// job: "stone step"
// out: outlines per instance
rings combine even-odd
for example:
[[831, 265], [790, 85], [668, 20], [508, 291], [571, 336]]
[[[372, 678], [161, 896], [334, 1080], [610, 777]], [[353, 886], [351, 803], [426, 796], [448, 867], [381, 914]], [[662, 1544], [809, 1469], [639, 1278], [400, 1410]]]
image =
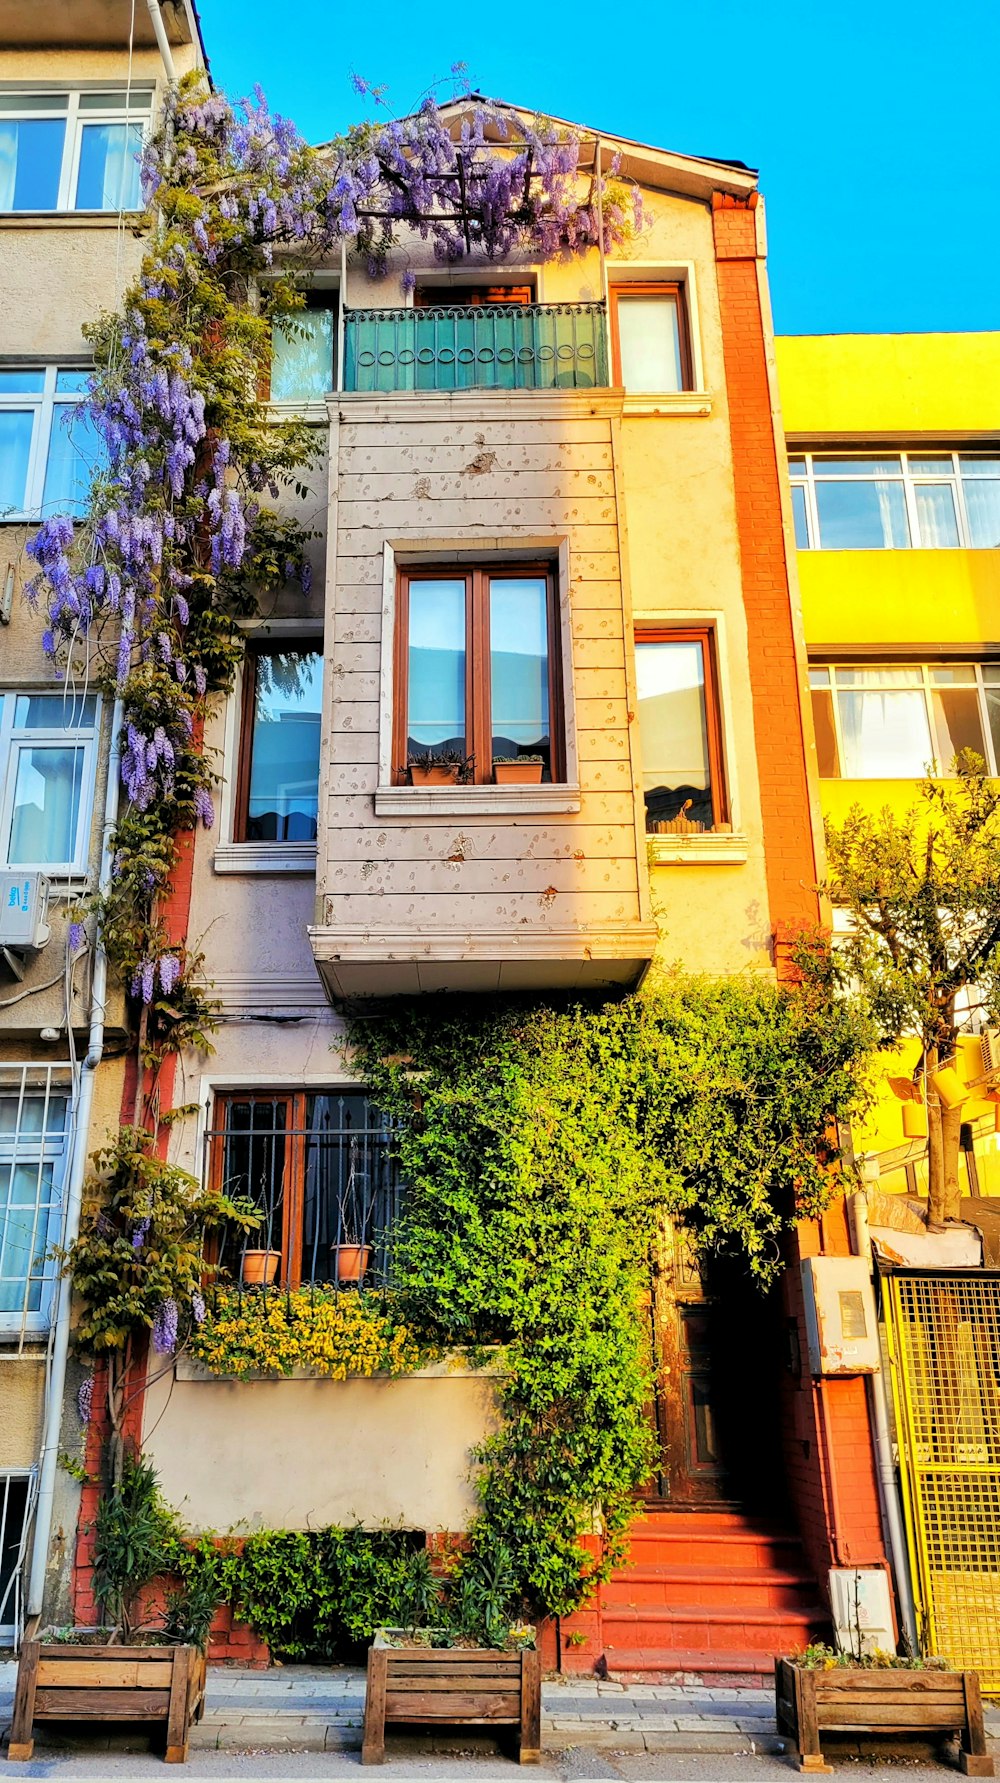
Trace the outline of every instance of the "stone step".
[[692, 1605], [711, 1608], [761, 1607], [808, 1610], [815, 1604], [816, 1582], [806, 1573], [784, 1568], [683, 1565], [659, 1563], [625, 1566], [602, 1588], [602, 1603], [605, 1613], [616, 1607], [637, 1608], [647, 1606]]
[[820, 1604], [796, 1609], [732, 1605], [704, 1608], [689, 1604], [665, 1605], [645, 1605], [634, 1608], [610, 1605], [602, 1609], [602, 1638], [609, 1668], [615, 1664], [616, 1649], [651, 1651], [659, 1648], [707, 1653], [718, 1651], [759, 1651], [771, 1658], [802, 1648], [828, 1628], [829, 1614]]
[[714, 1688], [759, 1688], [761, 1706], [773, 1707], [773, 1696], [767, 1687], [773, 1676], [773, 1659], [761, 1652], [750, 1648], [708, 1651], [702, 1648], [620, 1648], [605, 1654], [608, 1675], [612, 1680], [626, 1684], [630, 1682], [645, 1684], [702, 1684]]

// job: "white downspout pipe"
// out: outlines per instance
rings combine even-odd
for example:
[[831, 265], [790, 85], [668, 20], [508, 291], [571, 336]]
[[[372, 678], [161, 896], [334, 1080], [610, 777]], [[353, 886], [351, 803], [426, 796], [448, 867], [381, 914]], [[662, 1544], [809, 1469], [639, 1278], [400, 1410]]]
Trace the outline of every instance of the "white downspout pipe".
[[[42, 1613], [62, 1422], [69, 1344], [72, 1283], [64, 1274], [58, 1281], [51, 1370], [48, 1383], [31, 1563], [25, 1614], [29, 1619]], [[68, 1249], [78, 1236], [96, 1073], [103, 1057], [107, 976], [107, 954], [98, 938], [95, 949], [88, 1050], [81, 1069], [67, 1181], [65, 1217], [61, 1242]], [[123, 708], [120, 697], [114, 705], [99, 875], [98, 894], [104, 896], [111, 880], [111, 838], [117, 821]]]
[[[919, 1654], [916, 1612], [891, 1439], [887, 1403], [887, 1387], [883, 1368], [877, 1373], [868, 1377], [870, 1409], [876, 1450], [879, 1485], [903, 1628], [914, 1656]], [[852, 1197], [851, 1208], [856, 1250], [872, 1264], [872, 1250], [868, 1227], [867, 1201], [863, 1191]]]
[[176, 82], [176, 73], [164, 25], [159, 0], [147, 0], [147, 6], [157, 44], [168, 81], [172, 83]]

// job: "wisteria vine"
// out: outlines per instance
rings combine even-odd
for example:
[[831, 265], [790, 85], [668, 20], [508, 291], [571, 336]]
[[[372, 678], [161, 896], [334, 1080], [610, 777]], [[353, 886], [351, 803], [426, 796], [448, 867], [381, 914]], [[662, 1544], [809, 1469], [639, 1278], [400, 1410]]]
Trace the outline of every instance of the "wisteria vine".
[[178, 857], [178, 833], [214, 822], [213, 773], [200, 741], [207, 700], [230, 685], [241, 651], [239, 622], [259, 612], [261, 600], [294, 579], [308, 589], [307, 534], [269, 504], [308, 467], [315, 443], [304, 424], [270, 417], [266, 400], [272, 322], [299, 309], [311, 268], [345, 239], [373, 277], [384, 272], [393, 246], [422, 238], [440, 260], [494, 259], [528, 249], [536, 259], [578, 253], [603, 237], [608, 248], [627, 239], [641, 223], [641, 207], [613, 167], [604, 183], [581, 171], [580, 141], [573, 132], [470, 97], [459, 117], [448, 119], [430, 97], [411, 118], [359, 125], [321, 150], [307, 146], [291, 122], [270, 112], [261, 94], [235, 107], [194, 74], [170, 92], [159, 131], [144, 150], [141, 170], [150, 232], [140, 271], [120, 308], [88, 329], [96, 362], [87, 405], [103, 449], [84, 518], [47, 518], [27, 547], [38, 568], [28, 590], [47, 615], [43, 647], [66, 675], [97, 671], [122, 702], [121, 777], [125, 796], [115, 835], [111, 886], [94, 911], [104, 942], [136, 1010], [142, 1063], [154, 1073], [165, 1053], [207, 1043], [215, 1010], [199, 983], [200, 961], [168, 935], [162, 912]]

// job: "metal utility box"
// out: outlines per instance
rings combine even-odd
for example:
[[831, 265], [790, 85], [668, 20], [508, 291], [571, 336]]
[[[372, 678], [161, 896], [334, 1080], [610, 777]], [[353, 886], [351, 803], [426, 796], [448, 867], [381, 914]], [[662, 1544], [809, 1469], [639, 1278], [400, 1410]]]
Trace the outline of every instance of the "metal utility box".
[[49, 881], [42, 873], [23, 873], [7, 870], [0, 873], [0, 946], [12, 949], [40, 949], [48, 941], [50, 932], [47, 917]]
[[802, 1260], [801, 1266], [810, 1371], [815, 1376], [868, 1374], [880, 1369], [879, 1337], [874, 1298], [868, 1263], [863, 1257], [816, 1256]]
[[838, 1648], [859, 1658], [876, 1650], [894, 1652], [896, 1646], [889, 1581], [883, 1568], [834, 1568], [829, 1571], [830, 1600]]

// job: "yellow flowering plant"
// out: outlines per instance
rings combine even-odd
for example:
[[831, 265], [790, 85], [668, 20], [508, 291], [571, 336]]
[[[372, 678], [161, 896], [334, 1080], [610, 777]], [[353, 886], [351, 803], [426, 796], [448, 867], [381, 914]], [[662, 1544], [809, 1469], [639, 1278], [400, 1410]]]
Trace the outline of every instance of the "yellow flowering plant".
[[402, 1321], [387, 1298], [320, 1285], [282, 1291], [235, 1289], [221, 1291], [194, 1334], [191, 1353], [215, 1374], [243, 1379], [255, 1375], [287, 1377], [300, 1368], [334, 1380], [411, 1372], [422, 1361], [422, 1351], [412, 1330]]

